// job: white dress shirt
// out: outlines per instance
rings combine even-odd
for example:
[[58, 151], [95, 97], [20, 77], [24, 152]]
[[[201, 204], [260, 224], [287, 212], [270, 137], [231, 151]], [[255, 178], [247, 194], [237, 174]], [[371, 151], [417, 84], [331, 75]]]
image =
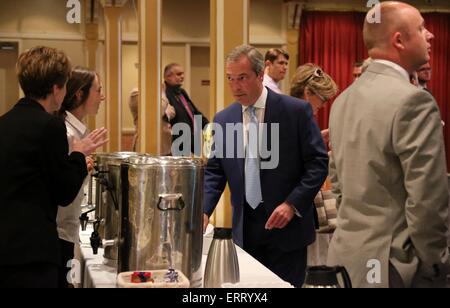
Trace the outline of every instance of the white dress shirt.
[[[87, 177], [74, 201], [67, 207], [58, 207], [57, 224], [58, 237], [63, 240], [77, 244], [79, 241], [79, 231], [80, 223], [79, 218], [81, 214], [81, 205], [85, 197], [85, 191], [87, 187], [88, 177]], [[65, 121], [69, 146], [69, 153], [71, 153], [74, 140], [79, 140], [84, 138], [88, 132], [87, 127], [72, 114], [70, 112], [66, 112], [66, 117]]]
[[[376, 62], [384, 64], [389, 66], [400, 72], [406, 79], [407, 77], [407, 81], [410, 82], [409, 75], [407, 71], [403, 68], [397, 64], [393, 62], [386, 60], [382, 60], [378, 59], [373, 61]], [[423, 90], [428, 88], [425, 86], [419, 84], [419, 86], [418, 87]], [[441, 123], [443, 127], [445, 127], [446, 123], [442, 120], [441, 119]]]
[[391, 67], [399, 72], [405, 78], [408, 83], [410, 83], [410, 79], [409, 74], [404, 68], [397, 64], [387, 60], [377, 59], [372, 62], [375, 62], [380, 63]]
[[278, 83], [273, 80], [268, 74], [266, 74], [264, 75], [263, 84], [266, 88], [267, 87], [276, 93], [281, 94], [283, 94], [279, 87]]
[[[261, 95], [254, 105], [257, 119], [258, 119], [259, 127], [259, 134], [260, 136], [259, 141], [261, 141], [262, 131], [262, 126], [264, 122], [266, 104], [268, 95], [268, 90], [264, 87]], [[243, 118], [243, 126], [244, 146], [244, 150], [246, 149], [248, 142], [248, 138], [247, 134], [250, 121], [250, 115], [248, 111], [247, 112], [248, 106], [242, 106]], [[261, 142], [257, 143], [261, 145]]]
[[[265, 86], [263, 88], [262, 94], [253, 106], [255, 108], [256, 116], [258, 120], [259, 126], [259, 140], [258, 144], [260, 148], [262, 144], [263, 133], [263, 129], [265, 114], [266, 106], [268, 95], [268, 91]], [[246, 148], [248, 144], [248, 134], [247, 134], [250, 121], [250, 115], [248, 111], [248, 106], [242, 106], [243, 118], [243, 125], [244, 147], [245, 154], [246, 152]], [[301, 218], [302, 217], [298, 211], [295, 207], [291, 205], [291, 207], [294, 211], [295, 215]], [[260, 152], [261, 154], [261, 147]]]

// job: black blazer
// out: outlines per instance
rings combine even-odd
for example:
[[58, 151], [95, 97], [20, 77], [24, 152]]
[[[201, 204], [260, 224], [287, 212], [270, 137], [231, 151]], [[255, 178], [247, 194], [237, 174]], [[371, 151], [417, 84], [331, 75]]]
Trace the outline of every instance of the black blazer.
[[[166, 96], [168, 100], [170, 105], [174, 107], [176, 114], [177, 115], [168, 122], [173, 126], [178, 123], [185, 123], [189, 125], [191, 130], [191, 151], [194, 152], [194, 133], [193, 124], [183, 104], [179, 99], [179, 95], [183, 95], [188, 103], [189, 106], [194, 116], [199, 114], [202, 118], [202, 129], [209, 123], [208, 119], [202, 114], [194, 104], [187, 93], [183, 88], [179, 87], [173, 87], [166, 84]], [[173, 135], [173, 140], [177, 139], [180, 135]]]
[[46, 263], [59, 264], [59, 250], [56, 220], [58, 205], [67, 206], [73, 201], [80, 189], [87, 174], [85, 156], [81, 153], [73, 153], [68, 156], [68, 145], [65, 125], [61, 120], [46, 112], [40, 104], [30, 99], [25, 98], [20, 100], [12, 110], [0, 118], [0, 266], [6, 266], [36, 263]]

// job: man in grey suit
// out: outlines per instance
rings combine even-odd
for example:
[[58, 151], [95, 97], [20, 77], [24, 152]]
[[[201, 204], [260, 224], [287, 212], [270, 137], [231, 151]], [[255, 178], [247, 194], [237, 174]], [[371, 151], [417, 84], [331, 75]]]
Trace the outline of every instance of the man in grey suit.
[[[417, 9], [405, 3], [389, 1], [382, 3], [370, 11], [364, 25], [364, 39], [370, 56], [374, 61], [363, 75], [338, 97], [332, 108], [330, 119], [330, 132], [332, 151], [330, 163], [330, 173], [339, 208], [337, 229], [330, 245], [328, 260], [329, 265], [344, 265], [348, 271], [355, 287], [404, 287], [445, 286], [449, 254], [446, 237], [448, 210], [448, 193], [443, 136], [438, 107], [432, 96], [409, 83], [409, 75], [428, 61], [433, 36], [425, 27], [423, 18]], [[377, 9], [381, 9], [381, 23], [370, 23]]]

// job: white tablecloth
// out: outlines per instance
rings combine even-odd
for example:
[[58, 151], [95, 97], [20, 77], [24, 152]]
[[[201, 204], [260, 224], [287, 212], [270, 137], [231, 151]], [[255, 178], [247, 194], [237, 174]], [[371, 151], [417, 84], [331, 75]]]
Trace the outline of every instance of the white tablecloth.
[[[110, 266], [103, 264], [103, 250], [99, 249], [98, 254], [94, 256], [88, 240], [92, 231], [80, 232], [81, 246], [82, 287], [87, 288], [115, 288], [117, 275], [116, 269]], [[236, 246], [239, 263], [240, 273], [240, 283], [232, 286], [239, 288], [291, 288], [290, 284], [285, 282], [244, 251], [240, 247]], [[208, 249], [211, 242], [211, 237], [205, 236], [202, 260], [202, 268], [203, 272], [206, 262]]]

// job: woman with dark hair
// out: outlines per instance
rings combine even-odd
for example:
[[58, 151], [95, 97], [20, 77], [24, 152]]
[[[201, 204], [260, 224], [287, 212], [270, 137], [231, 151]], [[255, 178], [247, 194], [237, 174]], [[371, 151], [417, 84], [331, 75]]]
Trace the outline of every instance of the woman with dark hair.
[[[75, 140], [83, 139], [88, 134], [88, 130], [83, 122], [87, 116], [97, 114], [100, 104], [105, 98], [102, 94], [102, 87], [98, 75], [94, 72], [81, 67], [76, 67], [72, 72], [70, 78], [67, 83], [67, 93], [58, 114], [65, 122], [69, 147], [69, 154], [72, 150], [72, 146]], [[85, 178], [85, 182], [74, 201], [67, 207], [60, 207], [58, 211], [57, 220], [57, 226], [61, 250], [61, 267], [59, 273], [59, 288], [66, 288], [70, 285], [67, 276], [71, 266], [67, 267], [69, 261], [74, 260], [74, 252], [75, 244], [79, 243], [79, 228], [80, 226], [79, 217], [81, 213], [81, 205], [83, 201], [86, 182]], [[86, 160], [89, 172], [93, 167], [93, 161], [91, 157], [87, 157]]]

